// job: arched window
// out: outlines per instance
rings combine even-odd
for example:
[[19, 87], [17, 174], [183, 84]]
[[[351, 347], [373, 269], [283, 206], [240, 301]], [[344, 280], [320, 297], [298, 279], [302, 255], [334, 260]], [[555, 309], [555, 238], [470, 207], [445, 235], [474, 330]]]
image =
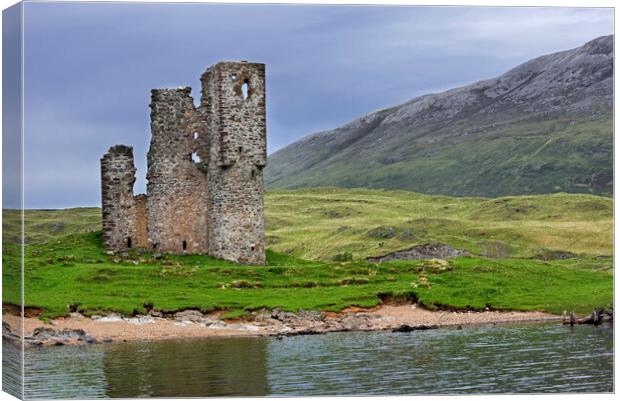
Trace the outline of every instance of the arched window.
[[249, 94], [249, 81], [246, 79], [245, 79], [241, 87], [241, 89], [243, 97], [244, 100], [248, 98]]

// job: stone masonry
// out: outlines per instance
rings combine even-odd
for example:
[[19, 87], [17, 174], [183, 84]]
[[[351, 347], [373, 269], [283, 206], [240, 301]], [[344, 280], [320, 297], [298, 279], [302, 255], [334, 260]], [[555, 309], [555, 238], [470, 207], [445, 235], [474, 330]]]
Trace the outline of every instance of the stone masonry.
[[209, 194], [208, 224], [209, 234], [209, 251], [214, 256], [226, 259], [241, 259], [251, 263], [264, 263], [263, 170], [266, 164], [265, 82], [264, 65], [258, 64], [218, 63], [202, 75], [202, 102], [200, 107], [209, 137], [209, 145], [201, 149], [208, 150], [208, 154], [199, 154], [207, 162]]
[[190, 88], [156, 89], [151, 92], [151, 140], [147, 158], [147, 194], [133, 196], [135, 173], [132, 147], [115, 145], [101, 158], [102, 188], [103, 242], [106, 249], [117, 251], [133, 248], [154, 249], [162, 252], [208, 254], [220, 258], [248, 264], [265, 264], [264, 233], [263, 171], [266, 160], [265, 65], [245, 62], [221, 62], [208, 69], [201, 78], [202, 89], [200, 106], [195, 108]]
[[151, 98], [151, 128], [152, 136], [147, 158], [147, 209], [149, 236], [152, 248], [167, 252], [207, 253], [209, 248], [207, 226], [208, 199], [207, 176], [193, 155], [203, 144], [204, 131], [198, 128], [199, 122], [189, 88], [153, 90]]
[[133, 246], [132, 241], [135, 232], [134, 215], [135, 211], [133, 189], [135, 178], [133, 148], [122, 145], [117, 145], [110, 148], [108, 152], [101, 160], [101, 168], [102, 200], [103, 245], [109, 249], [125, 249]]

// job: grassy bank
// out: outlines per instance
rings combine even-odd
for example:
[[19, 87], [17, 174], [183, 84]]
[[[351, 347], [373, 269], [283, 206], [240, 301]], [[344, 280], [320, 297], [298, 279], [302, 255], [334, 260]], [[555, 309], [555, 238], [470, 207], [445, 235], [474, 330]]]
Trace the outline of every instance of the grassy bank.
[[[400, 191], [344, 190], [321, 189], [269, 193], [267, 199], [268, 267], [243, 266], [203, 256], [166, 255], [157, 261], [148, 253], [131, 253], [126, 257], [106, 255], [101, 245], [99, 229], [98, 209], [72, 209], [60, 211], [27, 211], [26, 218], [25, 300], [27, 306], [42, 308], [46, 317], [64, 315], [74, 309], [90, 313], [116, 311], [124, 313], [145, 312], [148, 307], [169, 311], [187, 308], [226, 309], [231, 318], [247, 310], [263, 308], [339, 310], [348, 306], [375, 306], [387, 296], [401, 296], [416, 299], [428, 308], [501, 309], [588, 313], [595, 307], [607, 307], [613, 303], [612, 236], [611, 200], [587, 195], [549, 195], [493, 199], [435, 197]], [[397, 261], [374, 264], [359, 259], [428, 242], [440, 242], [468, 250], [477, 256], [456, 258], [443, 268], [428, 262]], [[19, 247], [13, 242], [16, 213], [5, 210], [3, 225], [5, 236], [3, 243], [3, 302], [19, 304], [20, 296], [14, 285], [19, 280]], [[539, 260], [532, 257], [548, 255], [548, 251], [573, 252], [572, 258], [565, 260]], [[334, 262], [333, 257], [350, 251], [356, 261]]]
[[[493, 260], [476, 257], [464, 257], [451, 261], [447, 271], [439, 271], [427, 262], [386, 262], [378, 265], [365, 262], [329, 263], [303, 260], [272, 252], [268, 253], [269, 265], [264, 267], [242, 266], [203, 256], [168, 256], [156, 261], [148, 254], [135, 254], [122, 258], [106, 255], [100, 247], [100, 233], [70, 235], [48, 245], [31, 245], [26, 249], [25, 296], [27, 305], [42, 308], [47, 316], [64, 315], [74, 308], [91, 313], [102, 311], [118, 311], [123, 313], [144, 312], [148, 305], [168, 311], [186, 308], [199, 308], [204, 310], [229, 309], [229, 316], [241, 315], [245, 309], [265, 308], [338, 310], [353, 305], [368, 307], [381, 303], [381, 295], [402, 296], [416, 299], [429, 308], [445, 307], [483, 309], [488, 306], [495, 309], [538, 310], [559, 313], [569, 309], [583, 314], [598, 306], [609, 306], [612, 301], [611, 261], [590, 259], [547, 261], [516, 259]], [[6, 284], [17, 280], [19, 273], [16, 246], [9, 246], [4, 255], [4, 302], [19, 303], [19, 293]]]

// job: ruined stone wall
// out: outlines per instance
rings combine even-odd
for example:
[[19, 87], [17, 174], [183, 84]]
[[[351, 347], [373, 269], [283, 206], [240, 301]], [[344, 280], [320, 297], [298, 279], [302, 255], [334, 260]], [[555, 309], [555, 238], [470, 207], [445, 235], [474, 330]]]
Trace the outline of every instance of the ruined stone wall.
[[149, 247], [148, 234], [148, 219], [146, 206], [147, 198], [143, 193], [138, 195], [134, 196], [134, 238], [135, 248], [147, 249]]
[[176, 253], [207, 253], [217, 257], [243, 263], [265, 264], [264, 236], [263, 172], [266, 162], [265, 70], [264, 64], [241, 62], [223, 62], [212, 67], [201, 77], [202, 89], [201, 106], [196, 110], [189, 88], [165, 89], [153, 90], [151, 98], [151, 141], [147, 159], [147, 195], [132, 196], [135, 173], [132, 148], [121, 145], [112, 147], [101, 160], [102, 182], [103, 240], [107, 249], [147, 248]]
[[197, 150], [207, 141], [197, 116], [189, 88], [153, 90], [151, 100], [151, 141], [147, 159], [148, 168], [147, 177], [147, 207], [150, 247], [166, 252], [208, 253], [207, 210], [208, 195], [206, 171], [202, 163], [198, 161]]
[[216, 257], [245, 263], [265, 264], [264, 238], [263, 169], [266, 163], [265, 70], [264, 64], [240, 62], [223, 62], [213, 66], [201, 77], [202, 95], [199, 114], [207, 129], [209, 142], [201, 154], [208, 166], [209, 201], [208, 205], [209, 253]]
[[135, 167], [132, 147], [117, 145], [110, 148], [108, 152], [101, 159], [102, 218], [102, 233], [104, 247], [109, 250], [124, 250], [132, 247], [134, 243], [134, 203], [133, 188], [135, 180]]

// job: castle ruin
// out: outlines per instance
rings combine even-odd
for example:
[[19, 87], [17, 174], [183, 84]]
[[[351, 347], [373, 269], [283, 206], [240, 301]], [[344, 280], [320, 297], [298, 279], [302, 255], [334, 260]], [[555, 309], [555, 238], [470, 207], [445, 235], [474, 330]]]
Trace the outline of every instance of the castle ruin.
[[151, 91], [151, 140], [147, 158], [147, 194], [133, 195], [136, 172], [132, 147], [118, 145], [111, 147], [101, 160], [103, 243], [107, 250], [121, 251], [133, 248], [157, 250], [161, 252], [207, 254], [215, 257], [248, 264], [265, 264], [264, 231], [264, 200], [263, 171], [266, 161], [265, 64], [242, 62], [220, 62], [207, 70], [201, 77], [201, 103], [195, 108], [190, 87], [171, 89], [155, 89]]

